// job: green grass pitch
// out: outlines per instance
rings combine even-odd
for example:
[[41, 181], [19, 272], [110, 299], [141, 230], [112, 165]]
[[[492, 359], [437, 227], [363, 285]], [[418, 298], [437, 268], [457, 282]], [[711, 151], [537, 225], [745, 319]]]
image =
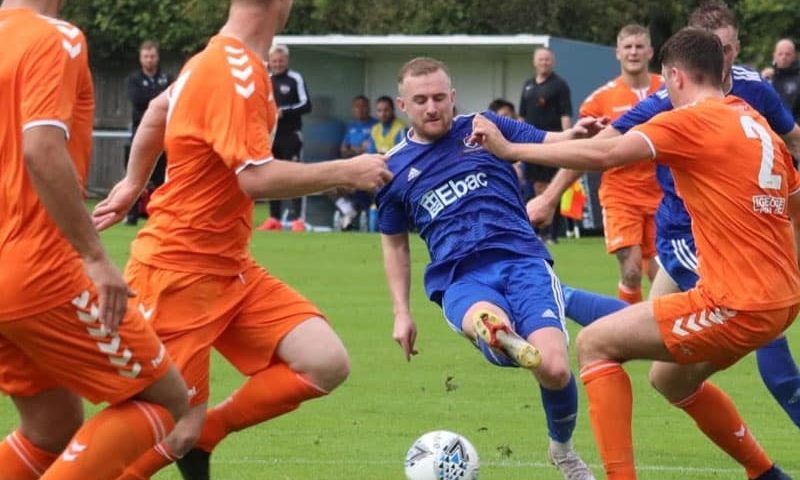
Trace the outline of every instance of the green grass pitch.
[[[538, 389], [531, 375], [521, 370], [495, 368], [484, 361], [479, 353], [446, 326], [439, 309], [425, 298], [420, 278], [428, 256], [420, 240], [413, 240], [412, 304], [419, 331], [418, 341], [419, 355], [408, 364], [391, 336], [393, 318], [383, 275], [379, 236], [367, 234], [307, 234], [255, 232], [252, 249], [258, 261], [314, 301], [326, 312], [350, 352], [353, 372], [345, 384], [328, 397], [309, 402], [291, 414], [228, 437], [213, 455], [212, 473], [216, 479], [335, 479], [382, 480], [403, 479], [403, 457], [414, 439], [428, 430], [447, 429], [459, 432], [474, 442], [481, 459], [481, 478], [489, 480], [557, 479], [561, 476], [546, 462], [547, 435]], [[704, 438], [685, 414], [670, 406], [648, 386], [646, 363], [636, 362], [627, 365], [635, 389], [634, 428], [637, 461], [641, 479], [745, 479], [739, 467]], [[752, 354], [715, 379], [735, 400], [756, 436], [774, 459], [790, 473], [800, 478], [799, 432], [773, 400], [760, 381]], [[565, 240], [551, 249], [556, 259], [556, 269], [563, 282], [613, 295], [616, 283], [616, 265], [598, 239]], [[601, 468], [588, 421], [586, 399], [581, 385], [580, 417], [574, 440], [577, 449], [601, 479]], [[212, 369], [212, 402], [221, 401], [242, 381], [240, 375], [216, 355]], [[120, 266], [125, 262], [135, 229], [119, 226], [104, 234], [104, 242]], [[17, 419], [8, 399], [0, 412], [0, 432], [11, 431]], [[788, 333], [796, 356], [800, 359], [800, 334], [796, 326]], [[170, 466], [154, 478], [161, 480], [180, 479], [176, 469]], [[573, 339], [578, 328], [570, 324]]]

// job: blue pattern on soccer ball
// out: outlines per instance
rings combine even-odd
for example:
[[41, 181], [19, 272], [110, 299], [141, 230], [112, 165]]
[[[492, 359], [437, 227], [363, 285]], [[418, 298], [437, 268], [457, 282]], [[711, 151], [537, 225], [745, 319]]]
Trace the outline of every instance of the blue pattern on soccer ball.
[[458, 480], [464, 477], [468, 466], [465, 460], [469, 461], [464, 454], [464, 447], [459, 440], [453, 443], [453, 444], [442, 450], [438, 460], [439, 480]]

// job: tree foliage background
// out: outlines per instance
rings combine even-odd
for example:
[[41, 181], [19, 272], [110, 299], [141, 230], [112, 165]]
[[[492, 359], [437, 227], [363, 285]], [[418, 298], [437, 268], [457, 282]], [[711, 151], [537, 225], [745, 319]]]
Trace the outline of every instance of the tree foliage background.
[[[689, 12], [700, 4], [700, 0], [506, 0], [495, 2], [483, 0], [296, 0], [286, 34], [484, 34], [491, 35], [525, 33], [544, 34], [613, 45], [617, 30], [626, 23], [636, 22], [649, 26], [656, 46], [685, 24]], [[138, 45], [145, 39], [152, 38], [160, 40], [164, 52], [184, 55], [196, 51], [223, 24], [228, 2], [224, 0], [70, 0], [63, 15], [84, 29], [89, 38], [94, 58], [103, 62], [126, 61], [135, 56]], [[728, 0], [728, 5], [738, 14], [743, 50], [739, 60], [761, 66], [769, 63], [774, 42], [781, 37], [800, 38], [800, 0]]]

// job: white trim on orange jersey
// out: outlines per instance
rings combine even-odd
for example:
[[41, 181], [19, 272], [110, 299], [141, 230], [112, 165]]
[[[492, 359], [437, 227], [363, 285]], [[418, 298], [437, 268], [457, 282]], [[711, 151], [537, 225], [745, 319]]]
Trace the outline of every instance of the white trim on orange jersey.
[[23, 132], [33, 128], [44, 126], [52, 126], [60, 128], [64, 130], [67, 140], [69, 140], [70, 134], [69, 129], [65, 123], [61, 121], [53, 119], [45, 119], [43, 120], [37, 120], [26, 123], [22, 128]]
[[632, 130], [632, 132], [641, 136], [647, 143], [651, 151], [651, 154], [653, 159], [655, 158], [657, 153], [653, 143], [649, 137], [644, 133], [640, 131], [636, 130]]
[[240, 166], [235, 169], [235, 173], [238, 175], [247, 168], [251, 166], [258, 166], [266, 164], [272, 161], [275, 157], [270, 157], [260, 160], [247, 160]]

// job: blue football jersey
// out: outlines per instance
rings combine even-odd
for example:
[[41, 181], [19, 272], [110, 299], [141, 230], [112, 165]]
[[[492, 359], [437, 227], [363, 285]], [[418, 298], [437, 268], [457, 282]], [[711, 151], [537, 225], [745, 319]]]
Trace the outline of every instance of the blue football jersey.
[[[774, 131], [780, 135], [790, 132], [795, 124], [792, 115], [784, 106], [772, 85], [762, 79], [758, 73], [742, 66], [732, 66], [732, 87], [728, 95], [733, 95], [743, 99], [765, 117]], [[657, 178], [664, 194], [656, 214], [657, 235], [666, 239], [691, 234], [691, 220], [682, 200], [677, 194], [672, 176], [668, 167], [658, 164], [657, 169]], [[612, 126], [623, 134], [635, 126], [644, 123], [656, 115], [673, 108], [666, 89], [661, 89], [642, 101], [614, 122]]]
[[[442, 293], [452, 281], [454, 270], [463, 259], [491, 250], [507, 251], [551, 260], [546, 248], [537, 237], [529, 222], [515, 172], [511, 163], [499, 159], [478, 145], [468, 143], [474, 114], [454, 118], [450, 131], [433, 143], [422, 143], [412, 140], [410, 135], [389, 152], [388, 166], [395, 178], [377, 193], [376, 199], [379, 209], [379, 230], [385, 234], [399, 234], [416, 229], [427, 246], [431, 261], [425, 272], [425, 290], [430, 299], [440, 304]], [[547, 133], [527, 124], [486, 112], [485, 116], [496, 124], [509, 141], [524, 143], [541, 143]]]

